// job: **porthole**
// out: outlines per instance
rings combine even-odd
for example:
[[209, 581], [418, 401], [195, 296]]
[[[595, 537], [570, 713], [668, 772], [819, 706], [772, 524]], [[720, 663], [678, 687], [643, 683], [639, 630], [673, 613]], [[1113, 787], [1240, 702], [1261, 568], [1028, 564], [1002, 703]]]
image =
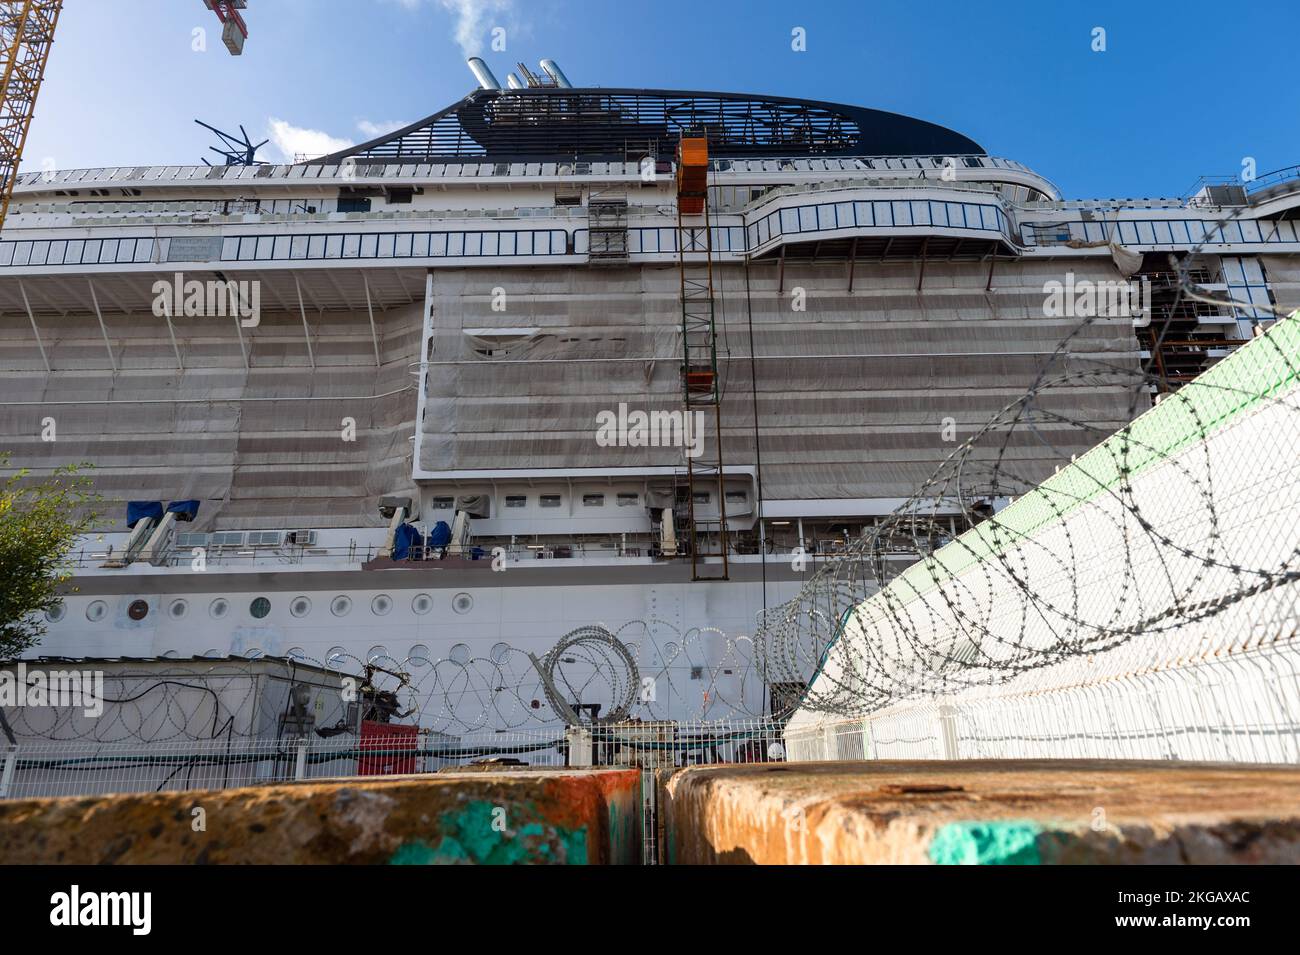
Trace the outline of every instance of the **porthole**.
[[306, 616], [310, 611], [312, 605], [310, 599], [305, 596], [299, 596], [292, 601], [290, 607], [290, 611], [293, 616], [300, 618]]
[[218, 650], [214, 648], [210, 648], [202, 655], [207, 658], [218, 658], [224, 655]]
[[229, 602], [224, 598], [217, 598], [211, 602], [209, 610], [210, 616], [216, 619], [220, 619], [226, 615], [229, 609]]
[[352, 606], [352, 602], [350, 598], [344, 595], [340, 595], [335, 597], [331, 603], [330, 609], [332, 614], [339, 617], [346, 616], [350, 611]]
[[473, 608], [474, 600], [470, 594], [462, 592], [455, 595], [452, 601], [452, 606], [454, 611], [459, 614], [466, 614]]
[[128, 615], [131, 620], [136, 621], [143, 620], [149, 614], [149, 605], [147, 601], [142, 599], [138, 599], [131, 602], [128, 607]]
[[493, 662], [499, 665], [505, 662], [506, 658], [512, 649], [509, 644], [502, 642], [495, 643], [490, 651], [490, 657]]
[[371, 663], [375, 663], [382, 660], [389, 659], [388, 649], [382, 645], [375, 645], [370, 648], [367, 655], [367, 661]]
[[339, 670], [343, 669], [348, 659], [348, 655], [343, 647], [335, 646], [328, 651], [326, 663], [328, 667], [335, 670]]
[[469, 647], [463, 643], [459, 643], [450, 648], [448, 655], [448, 659], [457, 664], [463, 665], [469, 662], [471, 655]]
[[302, 647], [292, 647], [284, 654], [290, 660], [302, 662], [307, 660], [305, 652]]
[[179, 657], [179, 652], [174, 649], [170, 649], [166, 651], [160, 656], [167, 659], [174, 659]]
[[422, 593], [416, 595], [412, 601], [412, 609], [415, 614], [420, 615], [424, 615], [430, 612], [433, 606], [433, 598], [427, 594]]
[[249, 648], [242, 655], [248, 659], [255, 659], [265, 655], [265, 651], [257, 647]]
[[106, 616], [108, 609], [107, 604], [101, 600], [94, 600], [87, 607], [85, 613], [87, 619], [92, 622], [97, 622], [101, 620]]
[[415, 644], [411, 648], [408, 658], [413, 666], [421, 667], [429, 665], [431, 662], [429, 649], [426, 645], [420, 644]]
[[51, 623], [56, 623], [62, 620], [66, 615], [66, 605], [61, 601], [48, 610], [44, 614], [46, 620]]
[[269, 598], [262, 596], [254, 599], [250, 605], [249, 612], [254, 619], [263, 619], [270, 613], [271, 605]]
[[185, 617], [188, 611], [188, 602], [183, 599], [176, 599], [171, 602], [168, 609], [169, 616], [173, 619], [181, 619]]
[[371, 604], [372, 614], [379, 616], [387, 615], [392, 608], [392, 600], [390, 596], [386, 594], [381, 594], [374, 597]]

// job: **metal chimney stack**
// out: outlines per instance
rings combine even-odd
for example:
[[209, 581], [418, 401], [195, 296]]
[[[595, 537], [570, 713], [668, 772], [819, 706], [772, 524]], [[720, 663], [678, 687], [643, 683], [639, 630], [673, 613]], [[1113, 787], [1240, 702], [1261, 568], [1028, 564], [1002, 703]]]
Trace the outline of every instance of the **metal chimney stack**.
[[572, 85], [555, 61], [548, 58], [540, 61], [539, 65], [544, 72], [553, 80], [557, 87], [571, 89]]
[[500, 91], [501, 86], [485, 62], [480, 57], [470, 57], [467, 61], [467, 65], [477, 80], [481, 88], [485, 90]]

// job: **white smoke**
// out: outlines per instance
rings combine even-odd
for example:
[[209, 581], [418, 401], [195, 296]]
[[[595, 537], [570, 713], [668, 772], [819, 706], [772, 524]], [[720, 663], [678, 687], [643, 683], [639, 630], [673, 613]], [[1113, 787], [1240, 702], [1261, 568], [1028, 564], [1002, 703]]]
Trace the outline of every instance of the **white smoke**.
[[456, 16], [454, 31], [454, 38], [466, 57], [479, 55], [483, 51], [485, 33], [493, 25], [488, 22], [490, 15], [510, 13], [513, 9], [513, 0], [438, 0], [439, 5]]

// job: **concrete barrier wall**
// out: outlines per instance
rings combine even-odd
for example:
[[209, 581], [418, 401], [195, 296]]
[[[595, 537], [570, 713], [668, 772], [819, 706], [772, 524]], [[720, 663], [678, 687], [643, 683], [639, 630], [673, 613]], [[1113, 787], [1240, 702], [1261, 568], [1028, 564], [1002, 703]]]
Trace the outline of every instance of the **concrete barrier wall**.
[[771, 764], [700, 767], [660, 773], [661, 859], [670, 864], [1199, 864], [1300, 862], [1300, 768], [1199, 764], [1045, 760], [1041, 761], [938, 761]]
[[0, 864], [207, 864], [638, 864], [641, 860], [641, 784], [638, 770], [513, 770], [290, 784], [233, 789], [0, 802]]

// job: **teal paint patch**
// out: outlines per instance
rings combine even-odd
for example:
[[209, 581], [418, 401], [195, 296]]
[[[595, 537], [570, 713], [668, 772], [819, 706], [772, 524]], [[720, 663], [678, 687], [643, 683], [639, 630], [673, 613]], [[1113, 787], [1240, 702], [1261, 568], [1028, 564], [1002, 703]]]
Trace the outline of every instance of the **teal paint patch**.
[[952, 822], [939, 829], [931, 840], [928, 853], [931, 862], [937, 865], [1040, 865], [1041, 861], [1037, 840], [1043, 829], [1036, 823], [1028, 821]]
[[437, 864], [438, 861], [435, 850], [426, 843], [418, 841], [403, 844], [388, 860], [389, 865], [426, 865]]
[[481, 864], [486, 865], [510, 865], [548, 863], [571, 864], [588, 864], [586, 826], [573, 830], [558, 828], [534, 822], [509, 828], [509, 808], [506, 815], [507, 828], [502, 832], [494, 814], [496, 807], [487, 801], [471, 801], [461, 809], [440, 815], [438, 831], [441, 837], [435, 846], [419, 839], [405, 843], [387, 860], [394, 865]]

